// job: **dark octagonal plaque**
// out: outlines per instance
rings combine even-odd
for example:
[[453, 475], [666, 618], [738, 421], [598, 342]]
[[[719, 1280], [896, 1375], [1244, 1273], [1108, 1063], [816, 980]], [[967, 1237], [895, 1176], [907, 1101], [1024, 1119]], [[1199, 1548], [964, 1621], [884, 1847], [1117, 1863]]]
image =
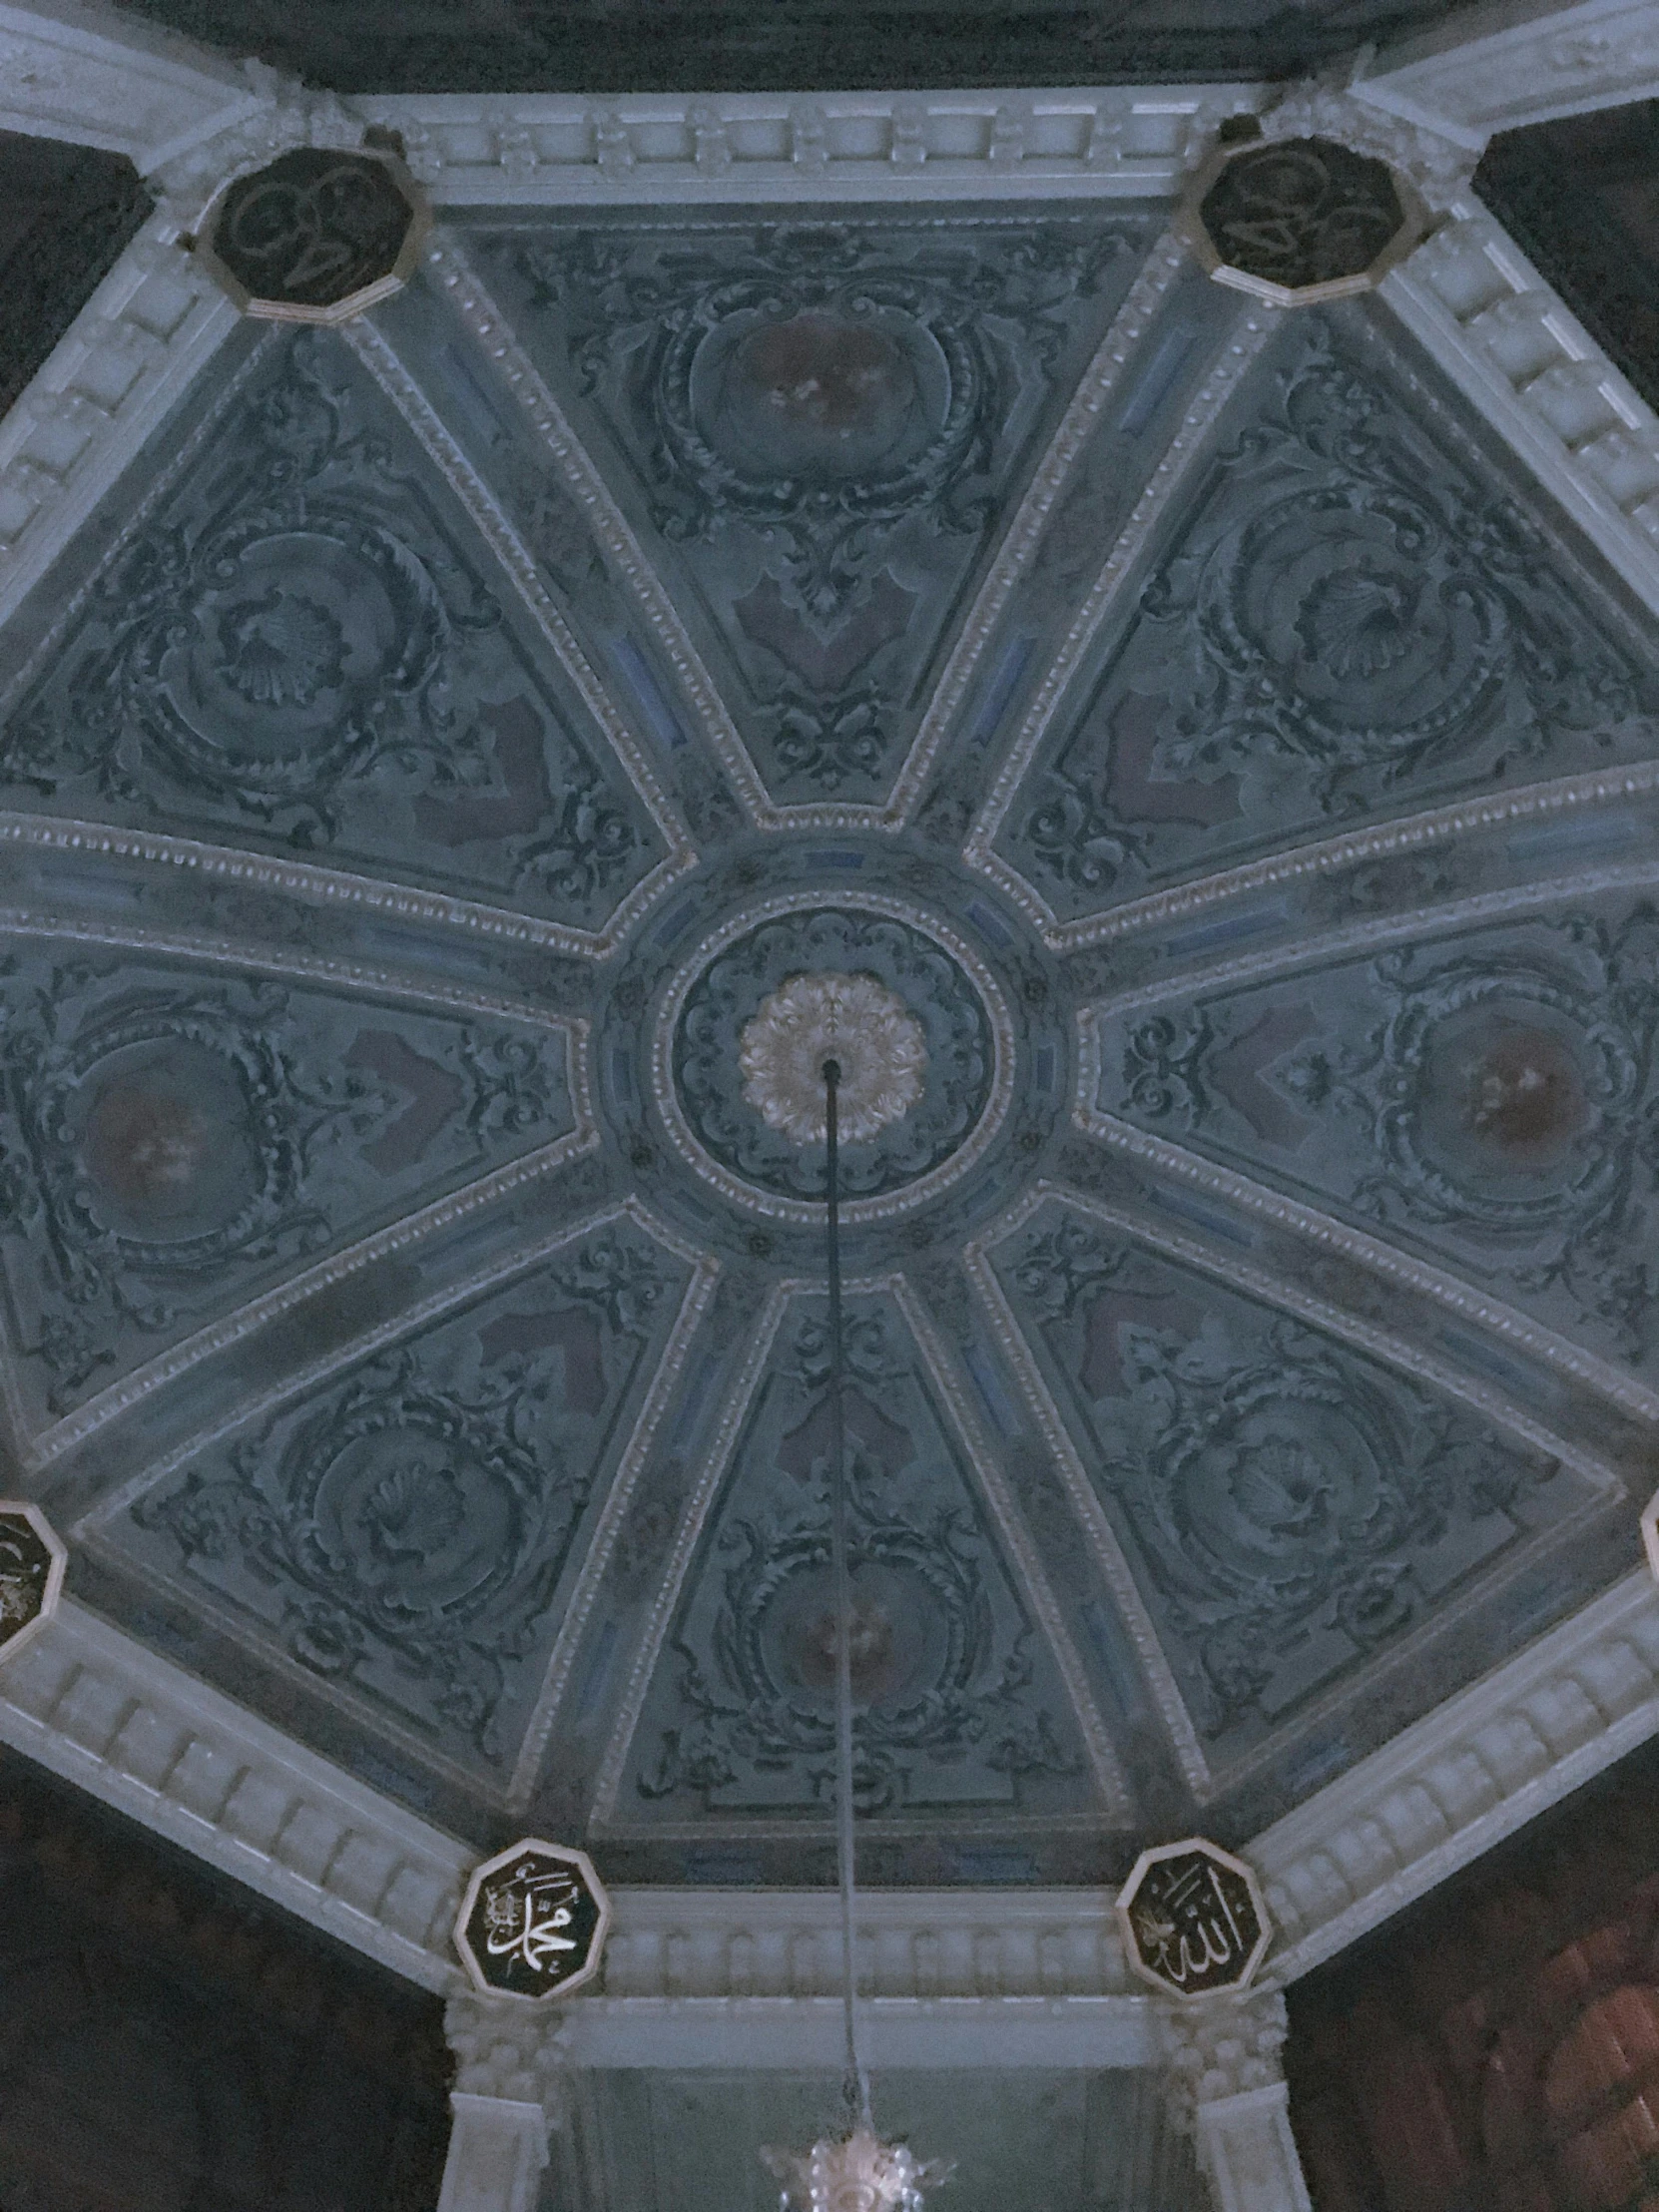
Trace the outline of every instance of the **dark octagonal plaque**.
[[1267, 142], [1253, 141], [1221, 148], [1197, 175], [1187, 197], [1182, 221], [1190, 242], [1214, 277], [1281, 304], [1310, 303], [1372, 288], [1423, 237], [1427, 215], [1412, 188], [1383, 162], [1328, 139], [1312, 137]]
[[1256, 1874], [1246, 1863], [1203, 1839], [1189, 1839], [1143, 1852], [1115, 1904], [1132, 1968], [1145, 1980], [1169, 1994], [1195, 1998], [1247, 1985], [1271, 1942], [1271, 1926]]
[[456, 1922], [455, 1944], [472, 1980], [485, 1992], [536, 2000], [571, 1991], [598, 1972], [609, 1916], [609, 1901], [589, 1858], [581, 1851], [532, 1838], [523, 1840], [477, 1867], [468, 1884]]
[[0, 1660], [9, 1658], [56, 1612], [67, 1563], [67, 1552], [37, 1506], [20, 1501], [0, 1501]]
[[196, 250], [241, 307], [252, 315], [287, 320], [331, 322], [347, 318], [397, 289], [412, 272], [427, 222], [426, 201], [401, 163], [388, 153], [339, 151], [308, 147], [291, 149], [262, 170], [227, 185], [208, 213]]

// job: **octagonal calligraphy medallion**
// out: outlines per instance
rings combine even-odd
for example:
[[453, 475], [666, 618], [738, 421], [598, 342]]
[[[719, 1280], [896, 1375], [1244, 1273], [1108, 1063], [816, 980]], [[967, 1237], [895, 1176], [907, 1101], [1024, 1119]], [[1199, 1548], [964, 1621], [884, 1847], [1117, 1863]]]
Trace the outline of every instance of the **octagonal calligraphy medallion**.
[[8, 1659], [51, 1619], [57, 1608], [67, 1565], [67, 1551], [37, 1506], [19, 1501], [0, 1501], [0, 1661]]
[[1336, 141], [1313, 136], [1275, 141], [1252, 140], [1220, 147], [1191, 182], [1178, 223], [1188, 242], [1214, 278], [1282, 305], [1314, 303], [1371, 289], [1423, 239], [1428, 213], [1412, 187], [1382, 160], [1356, 152]]
[[1115, 1903], [1131, 1966], [1146, 1981], [1168, 1994], [1195, 1998], [1247, 1985], [1271, 1943], [1271, 1925], [1257, 1877], [1246, 1863], [1204, 1839], [1194, 1838], [1147, 1850], [1141, 1855]]
[[484, 1992], [537, 2000], [569, 1992], [598, 1973], [610, 1915], [608, 1897], [588, 1857], [581, 1851], [530, 1837], [481, 1864], [470, 1877], [453, 1932], [457, 1949], [471, 1978]]
[[402, 163], [387, 151], [341, 151], [301, 146], [290, 150], [257, 173], [235, 179], [222, 189], [206, 215], [194, 250], [241, 308], [252, 316], [290, 321], [332, 323], [347, 319], [400, 288], [414, 269], [430, 217], [424, 196]]

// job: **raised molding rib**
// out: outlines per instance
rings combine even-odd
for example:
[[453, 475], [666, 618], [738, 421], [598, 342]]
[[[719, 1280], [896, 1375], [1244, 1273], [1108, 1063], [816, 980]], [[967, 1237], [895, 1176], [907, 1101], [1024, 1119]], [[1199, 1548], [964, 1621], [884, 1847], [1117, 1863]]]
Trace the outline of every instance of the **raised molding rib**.
[[1359, 98], [1478, 151], [1495, 132], [1659, 96], [1659, 0], [1582, 0], [1579, 5], [1539, 10], [1533, 0], [1506, 1], [1384, 52], [1353, 89]]
[[1179, 87], [778, 95], [642, 95], [600, 102], [556, 95], [391, 95], [355, 98], [354, 112], [401, 135], [413, 170], [440, 205], [457, 206], [916, 201], [993, 197], [997, 200], [1170, 196], [1226, 115], [1256, 110], [1268, 95], [1253, 86]]
[[1492, 217], [1466, 192], [1455, 198], [1448, 222], [1380, 286], [1381, 295], [1648, 606], [1659, 612], [1659, 415], [1643, 400]]
[[1245, 1853], [1259, 1872], [1281, 1941], [1265, 1968], [1268, 1979], [1287, 1983], [1340, 1951], [1659, 1731], [1659, 1587], [1640, 1568], [1521, 1654], [1411, 1727], [1256, 1839]]
[[265, 92], [246, 69], [170, 31], [84, 0], [38, 0], [36, 6], [0, 5], [0, 129], [100, 148], [127, 156], [146, 174], [232, 125], [261, 105]]
[[67, 1598], [54, 1622], [0, 1673], [0, 1740], [306, 1921], [428, 1988], [446, 1991], [459, 1977], [449, 1953], [449, 1931], [472, 1855], [467, 1848], [295, 1743]]

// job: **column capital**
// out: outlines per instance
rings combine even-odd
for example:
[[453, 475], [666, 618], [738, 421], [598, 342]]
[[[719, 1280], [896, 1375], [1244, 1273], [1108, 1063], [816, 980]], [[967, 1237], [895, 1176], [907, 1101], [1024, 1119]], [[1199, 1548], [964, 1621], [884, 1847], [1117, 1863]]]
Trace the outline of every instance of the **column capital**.
[[1313, 2212], [1291, 2128], [1281, 2055], [1287, 2032], [1286, 2002], [1280, 1989], [1269, 1988], [1164, 2003], [1159, 2006], [1175, 2119], [1191, 2133], [1218, 2212]]
[[540, 2105], [552, 2126], [561, 2125], [564, 2102], [562, 2077], [569, 2064], [570, 2028], [568, 2019], [558, 2011], [512, 1999], [502, 2000], [466, 1994], [452, 1996], [445, 2008], [445, 2034], [457, 2060], [456, 2093]]

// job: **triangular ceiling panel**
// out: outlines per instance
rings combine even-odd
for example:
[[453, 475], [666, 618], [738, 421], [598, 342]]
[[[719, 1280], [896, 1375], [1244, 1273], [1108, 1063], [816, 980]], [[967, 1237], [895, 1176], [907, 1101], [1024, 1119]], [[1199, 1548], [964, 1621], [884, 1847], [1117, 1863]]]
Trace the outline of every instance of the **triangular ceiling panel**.
[[[861, 1809], [873, 1822], [902, 1827], [970, 1816], [985, 1835], [1078, 1820], [1096, 1826], [1122, 1787], [1041, 1574], [949, 1405], [901, 1283], [880, 1283], [851, 1290], [847, 1305], [851, 1578], [854, 1612], [855, 1775]], [[834, 1669], [826, 1470], [830, 1439], [825, 1297], [817, 1288], [779, 1292], [763, 1321], [724, 1464], [715, 1463], [693, 1508], [695, 1543], [649, 1680], [624, 1722], [599, 1793], [600, 1832], [756, 1835], [826, 1818], [832, 1802]]]
[[1095, 641], [1051, 715], [1039, 700], [969, 845], [978, 862], [1040, 908], [1060, 944], [1088, 938], [1089, 924], [1135, 898], [1373, 822], [1538, 780], [1652, 757], [1659, 749], [1659, 696], [1646, 643], [1611, 584], [1569, 548], [1538, 499], [1520, 499], [1439, 379], [1366, 304], [1289, 315], [1254, 363], [1202, 451], [1147, 508], [1148, 549], [1130, 559]]
[[286, 1677], [285, 1699], [311, 1691], [334, 1712], [310, 1726], [339, 1755], [365, 1725], [394, 1739], [402, 1755], [498, 1800], [505, 1796], [516, 1750], [532, 1725], [565, 1624], [583, 1617], [581, 1564], [595, 1526], [625, 1506], [704, 1296], [705, 1270], [629, 1208], [576, 1225], [494, 1287], [306, 1388], [240, 1432], [182, 1452], [101, 1506], [76, 1533], [116, 1582], [203, 1613], [237, 1656], [221, 1666]]
[[602, 941], [674, 863], [675, 830], [638, 765], [622, 760], [532, 615], [462, 499], [464, 475], [449, 484], [343, 335], [284, 331], [259, 339], [206, 414], [174, 429], [176, 449], [139, 506], [114, 522], [109, 550], [85, 585], [58, 608], [0, 708], [0, 803], [294, 855], [524, 912], [582, 943]]
[[568, 1028], [495, 1014], [462, 1018], [355, 992], [332, 992], [204, 965], [85, 950], [52, 938], [14, 938], [0, 962], [0, 1261], [4, 1274], [6, 1352], [23, 1426], [32, 1433], [202, 1328], [391, 1222], [530, 1155], [550, 1168], [592, 1140], [578, 1036]]
[[[1440, 1692], [1469, 1660], [1456, 1638], [1485, 1578], [1502, 1580], [1602, 1501], [1592, 1481], [1490, 1425], [1436, 1389], [1290, 1314], [1148, 1244], [1088, 1203], [1057, 1192], [1027, 1203], [972, 1263], [1029, 1393], [1051, 1424], [1063, 1473], [1144, 1653], [1192, 1786], [1205, 1797], [1247, 1763], [1285, 1750], [1317, 1722], [1329, 1743], [1335, 1701], [1419, 1645], [1425, 1623], [1444, 1639], [1434, 1660]], [[1490, 1624], [1474, 1636], [1475, 1672], [1490, 1662]]]
[[1590, 887], [1543, 911], [1438, 936], [1423, 915], [1416, 940], [1361, 957], [1337, 948], [1318, 961], [1288, 948], [1277, 972], [1252, 982], [1193, 988], [1123, 1014], [1102, 1009], [1093, 1020], [1088, 1102], [1095, 1111], [1152, 1132], [1450, 1263], [1458, 1274], [1609, 1360], [1653, 1375], [1659, 1367], [1654, 1257], [1659, 1148], [1653, 1050], [1659, 1015], [1659, 915], [1650, 892], [1596, 893]]
[[948, 641], [999, 534], [1151, 242], [1151, 222], [1140, 213], [1050, 209], [1035, 217], [938, 217], [927, 223], [756, 223], [753, 218], [502, 229], [472, 235], [467, 249], [642, 536], [734, 718], [758, 814], [812, 807], [879, 811], [898, 781]]

